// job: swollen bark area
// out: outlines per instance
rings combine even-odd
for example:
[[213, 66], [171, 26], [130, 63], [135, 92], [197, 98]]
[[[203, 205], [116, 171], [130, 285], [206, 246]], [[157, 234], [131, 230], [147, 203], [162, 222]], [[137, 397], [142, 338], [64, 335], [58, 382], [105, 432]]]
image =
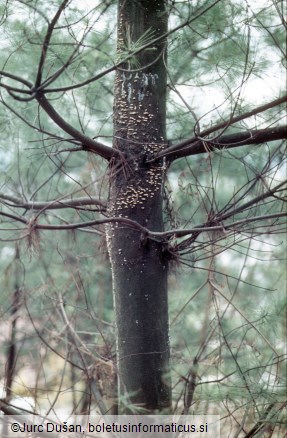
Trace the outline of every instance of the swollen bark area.
[[[134, 230], [120, 223], [110, 225], [106, 232], [112, 268], [117, 330], [118, 366], [120, 393], [120, 412], [135, 412], [139, 407], [154, 412], [170, 406], [169, 363], [167, 284], [168, 263], [161, 244], [145, 238], [138, 230]], [[163, 231], [162, 204], [162, 184], [165, 170], [163, 162], [151, 165], [146, 162], [165, 147], [165, 111], [166, 71], [164, 63], [165, 45], [161, 42], [142, 51], [128, 61], [117, 71], [115, 83], [114, 128], [114, 147], [122, 152], [122, 158], [112, 164], [111, 172], [110, 215], [129, 218], [152, 230]], [[151, 40], [166, 32], [167, 28], [165, 1], [145, 1], [121, 0], [119, 4], [118, 29], [118, 54], [121, 58], [130, 50], [135, 51], [139, 46], [139, 39], [144, 35]]]

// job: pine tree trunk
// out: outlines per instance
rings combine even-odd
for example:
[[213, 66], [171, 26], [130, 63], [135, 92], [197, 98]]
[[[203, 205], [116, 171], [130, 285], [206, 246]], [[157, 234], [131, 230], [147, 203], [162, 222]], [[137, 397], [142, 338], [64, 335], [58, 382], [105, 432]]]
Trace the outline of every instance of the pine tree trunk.
[[[121, 223], [110, 225], [107, 231], [107, 239], [112, 268], [117, 330], [118, 368], [120, 395], [120, 413], [129, 412], [139, 412], [139, 407], [151, 413], [170, 407], [171, 397], [169, 378], [169, 350], [167, 284], [168, 261], [160, 243], [146, 239], [138, 230], [134, 230]], [[166, 145], [165, 121], [166, 83], [165, 52], [165, 40], [142, 51], [123, 64], [116, 74], [115, 85], [114, 120], [114, 147], [122, 152], [122, 159], [111, 164], [110, 215], [131, 219], [152, 230], [163, 231], [163, 213], [162, 184], [165, 170], [163, 163], [149, 165], [147, 161]], [[128, 52], [137, 50], [143, 44], [167, 32], [167, 17], [164, 0], [120, 0], [118, 16], [118, 55], [121, 60]]]

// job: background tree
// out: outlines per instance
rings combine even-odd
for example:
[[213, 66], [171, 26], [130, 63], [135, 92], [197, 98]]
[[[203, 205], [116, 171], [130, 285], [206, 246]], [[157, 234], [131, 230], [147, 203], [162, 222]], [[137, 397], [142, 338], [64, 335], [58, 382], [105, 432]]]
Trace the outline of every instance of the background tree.
[[[283, 189], [285, 185], [283, 143], [287, 130], [282, 121], [282, 95], [284, 22], [281, 2], [267, 2], [260, 6], [255, 2], [169, 2], [162, 0], [82, 2], [67, 1], [53, 3], [20, 1], [1, 3], [3, 37], [1, 46], [7, 48], [1, 55], [1, 229], [3, 280], [2, 304], [3, 324], [10, 326], [6, 362], [6, 410], [13, 393], [19, 394], [19, 375], [28, 354], [38, 366], [33, 387], [22, 387], [22, 395], [31, 396], [36, 410], [40, 410], [43, 379], [57, 394], [52, 400], [47, 396], [50, 410], [65, 402], [64, 391], [73, 382], [70, 400], [73, 412], [87, 412], [96, 405], [102, 413], [114, 409], [116, 398], [112, 388], [118, 376], [120, 412], [190, 411], [220, 413], [241, 436], [252, 436], [264, 429], [280, 431], [283, 350], [282, 309], [284, 285], [279, 261], [283, 254], [279, 234], [284, 231]], [[113, 317], [110, 276], [103, 254], [108, 252], [111, 261], [117, 333], [117, 349], [111, 327]], [[170, 304], [172, 366], [170, 371], [167, 288], [171, 289]], [[63, 372], [61, 382], [45, 369], [51, 361]], [[256, 270], [259, 260], [269, 265], [273, 261], [273, 271]], [[266, 56], [267, 50], [272, 56], [272, 66]]]

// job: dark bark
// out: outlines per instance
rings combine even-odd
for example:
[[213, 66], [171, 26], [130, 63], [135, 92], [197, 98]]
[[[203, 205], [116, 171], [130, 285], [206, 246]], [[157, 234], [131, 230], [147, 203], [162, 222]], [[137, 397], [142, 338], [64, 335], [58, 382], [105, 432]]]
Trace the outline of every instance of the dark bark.
[[14, 276], [14, 290], [12, 298], [11, 313], [11, 327], [9, 344], [7, 350], [6, 375], [6, 401], [8, 402], [12, 395], [12, 386], [15, 373], [16, 359], [16, 345], [17, 325], [18, 313], [20, 306], [20, 295], [19, 272], [19, 258], [20, 260], [19, 252], [19, 248], [16, 244], [15, 267]]
[[[19, 258], [20, 260], [19, 251], [19, 247], [16, 243], [16, 252], [14, 262], [15, 266], [13, 274], [14, 274], [14, 291], [12, 297], [12, 301], [10, 313], [11, 313], [11, 317], [10, 336], [8, 343], [7, 350], [7, 359], [5, 369], [6, 369], [5, 376], [5, 389], [6, 393], [4, 402], [10, 403], [9, 402], [13, 395], [12, 387], [15, 376], [16, 371], [17, 353], [17, 328], [18, 312], [20, 308], [20, 298], [21, 290], [19, 282]], [[3, 421], [2, 428], [2, 432], [3, 436], [8, 436], [9, 425], [7, 421]], [[1, 422], [0, 427], [1, 429]]]
[[[150, 161], [154, 161], [164, 156], [168, 156], [170, 161], [171, 161], [184, 156], [193, 155], [206, 152], [207, 151], [203, 144], [202, 139], [207, 142], [209, 141], [208, 136], [217, 132], [223, 130], [219, 137], [217, 138], [218, 146], [217, 148], [230, 147], [241, 146], [245, 144], [258, 144], [255, 139], [259, 142], [269, 141], [286, 138], [286, 126], [275, 127], [259, 130], [254, 130], [228, 135], [222, 135], [228, 127], [232, 126], [233, 124], [246, 119], [280, 105], [284, 104], [286, 101], [286, 94], [282, 97], [274, 100], [263, 105], [259, 106], [252, 110], [236, 116], [232, 116], [229, 120], [223, 121], [200, 132], [198, 136], [194, 136], [190, 138], [169, 146], [165, 151], [160, 152], [156, 158]], [[256, 141], [247, 142], [252, 138]], [[264, 139], [261, 134], [265, 133]], [[232, 137], [236, 135], [236, 139]], [[243, 138], [238, 138], [243, 135]], [[280, 134], [277, 133], [279, 129]], [[251, 132], [253, 135], [251, 138]]]
[[[171, 406], [171, 395], [168, 373], [169, 369], [169, 351], [167, 285], [168, 261], [160, 243], [148, 240], [136, 230], [129, 229], [124, 223], [115, 223], [107, 227], [107, 239], [112, 267], [117, 330], [118, 366], [120, 393], [120, 412], [136, 412], [139, 407], [151, 412]], [[162, 185], [165, 171], [163, 163], [147, 164], [147, 161], [166, 146], [165, 120], [165, 95], [166, 91], [165, 42], [161, 42], [135, 55], [117, 71], [115, 82], [114, 127], [114, 148], [121, 152], [122, 159], [114, 160], [111, 170], [111, 187], [109, 211], [112, 216], [128, 218], [151, 230], [163, 231], [162, 204]], [[121, 0], [119, 4], [118, 27], [118, 52], [119, 58], [128, 51], [137, 48], [136, 41], [145, 34], [150, 38], [155, 38], [167, 31], [167, 19], [164, 0], [144, 0], [136, 2], [132, 0]]]

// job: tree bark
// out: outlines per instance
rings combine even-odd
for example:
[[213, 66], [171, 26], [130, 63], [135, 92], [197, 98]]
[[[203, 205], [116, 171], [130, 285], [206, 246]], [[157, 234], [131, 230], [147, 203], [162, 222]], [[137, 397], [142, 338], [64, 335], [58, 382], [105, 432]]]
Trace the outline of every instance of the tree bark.
[[[169, 407], [171, 403], [171, 393], [169, 381], [169, 349], [167, 283], [168, 259], [161, 244], [147, 239], [137, 230], [132, 229], [123, 224], [116, 223], [107, 226], [107, 240], [112, 269], [114, 301], [116, 314], [120, 413], [132, 413], [141, 411], [156, 412]], [[165, 43], [164, 40], [134, 55], [117, 70], [115, 81], [114, 124], [114, 148], [120, 152], [121, 159], [114, 159], [111, 165], [111, 185], [109, 205], [109, 211], [112, 216], [129, 218], [150, 229], [159, 231], [163, 230], [162, 187], [165, 170], [162, 160], [152, 165], [146, 162], [166, 147], [165, 117], [166, 93]], [[150, 41], [166, 32], [167, 28], [166, 0], [120, 0], [118, 15], [118, 57], [122, 59], [140, 47], [144, 38]]]

